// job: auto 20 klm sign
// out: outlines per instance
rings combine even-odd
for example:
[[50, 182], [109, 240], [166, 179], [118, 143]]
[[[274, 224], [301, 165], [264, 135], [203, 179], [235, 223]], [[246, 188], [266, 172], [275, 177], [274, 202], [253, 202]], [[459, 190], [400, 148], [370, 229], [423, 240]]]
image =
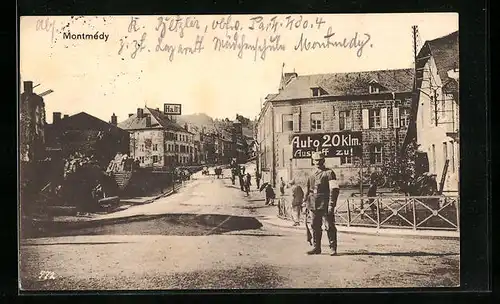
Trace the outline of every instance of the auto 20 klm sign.
[[300, 134], [298, 134], [293, 136], [291, 141], [293, 154], [293, 159], [299, 159], [310, 158], [313, 152], [319, 151], [324, 153], [327, 158], [346, 156], [360, 156], [362, 151], [361, 147], [362, 145], [362, 132], [339, 132], [337, 133]]

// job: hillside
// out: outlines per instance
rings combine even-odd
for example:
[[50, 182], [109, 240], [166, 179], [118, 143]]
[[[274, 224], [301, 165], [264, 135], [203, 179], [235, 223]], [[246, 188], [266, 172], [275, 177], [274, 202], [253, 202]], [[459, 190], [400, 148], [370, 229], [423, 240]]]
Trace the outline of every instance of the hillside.
[[[214, 119], [206, 114], [204, 113], [195, 113], [197, 114], [182, 115], [177, 118], [177, 122], [181, 125], [188, 124], [190, 130], [194, 132], [199, 132], [205, 127], [206, 132], [213, 132], [217, 130], [229, 130], [232, 124], [233, 119], [226, 118], [224, 119]], [[254, 124], [254, 122], [247, 118], [237, 114], [238, 119], [242, 121], [243, 129], [243, 134], [246, 136], [252, 137], [253, 133], [252, 129]]]

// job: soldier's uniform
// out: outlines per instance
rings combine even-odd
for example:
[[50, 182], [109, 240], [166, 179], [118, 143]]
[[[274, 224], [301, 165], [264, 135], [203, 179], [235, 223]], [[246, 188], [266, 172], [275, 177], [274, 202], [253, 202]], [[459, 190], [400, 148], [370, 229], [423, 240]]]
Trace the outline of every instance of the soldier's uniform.
[[[313, 231], [313, 250], [309, 251], [308, 254], [317, 254], [321, 253], [322, 224], [325, 222], [330, 247], [332, 255], [336, 255], [337, 247], [337, 230], [335, 226], [335, 220], [334, 211], [339, 193], [339, 189], [334, 171], [323, 166], [317, 168], [315, 172], [307, 179], [307, 183], [305, 197], [306, 206], [311, 214], [311, 227]], [[324, 161], [324, 154], [317, 152], [313, 154], [313, 159]]]

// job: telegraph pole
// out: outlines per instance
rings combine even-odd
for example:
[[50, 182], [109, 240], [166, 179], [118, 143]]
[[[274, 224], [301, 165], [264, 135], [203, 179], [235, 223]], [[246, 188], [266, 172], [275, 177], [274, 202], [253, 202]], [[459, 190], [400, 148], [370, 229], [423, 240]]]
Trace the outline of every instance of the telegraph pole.
[[414, 86], [416, 89], [417, 69], [417, 42], [418, 28], [415, 24], [413, 27], [412, 25], [412, 29], [413, 47], [414, 67]]

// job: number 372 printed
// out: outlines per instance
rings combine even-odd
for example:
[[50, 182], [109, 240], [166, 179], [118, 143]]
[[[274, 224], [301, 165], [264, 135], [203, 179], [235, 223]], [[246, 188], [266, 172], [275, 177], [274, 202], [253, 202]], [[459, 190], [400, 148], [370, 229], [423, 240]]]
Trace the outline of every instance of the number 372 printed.
[[55, 273], [56, 272], [50, 271], [40, 271], [38, 278], [38, 279], [43, 281], [48, 280], [52, 280], [56, 278]]

